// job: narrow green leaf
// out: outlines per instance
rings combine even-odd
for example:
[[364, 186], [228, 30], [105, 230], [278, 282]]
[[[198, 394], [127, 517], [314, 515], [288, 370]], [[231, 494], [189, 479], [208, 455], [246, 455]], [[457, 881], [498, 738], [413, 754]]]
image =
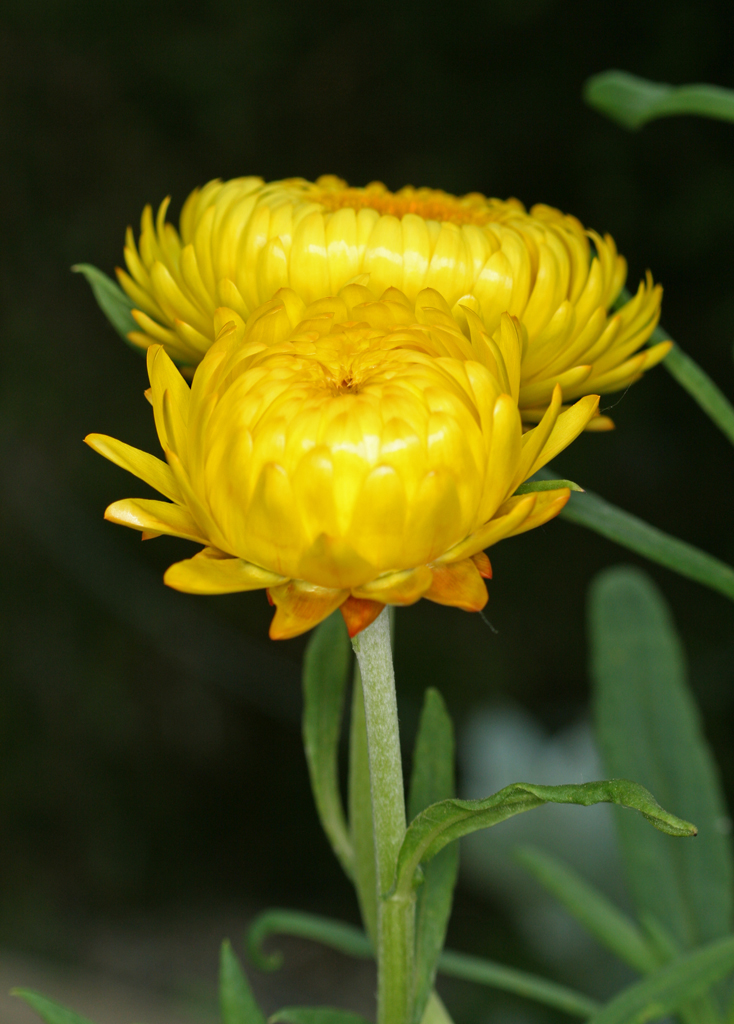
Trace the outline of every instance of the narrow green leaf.
[[305, 938], [359, 959], [369, 959], [373, 957], [373, 947], [367, 935], [359, 928], [328, 918], [296, 911], [273, 909], [265, 912], [258, 916], [249, 929], [247, 935], [248, 956], [258, 968], [265, 971], [274, 971], [282, 966], [283, 958], [281, 953], [266, 954], [261, 946], [270, 936], [283, 934]]
[[[606, 538], [683, 576], [710, 588], [734, 601], [734, 568], [695, 547], [664, 532], [612, 504], [593, 492], [586, 491], [582, 494], [573, 494], [569, 502], [561, 512], [561, 517], [598, 533]], [[541, 470], [538, 476], [544, 479], [548, 474], [548, 470]]]
[[88, 1019], [33, 990], [22, 988], [11, 989], [11, 995], [21, 998], [39, 1015], [46, 1024], [92, 1024]]
[[428, 1002], [420, 1024], [454, 1024], [444, 1005], [435, 991], [430, 994]]
[[590, 588], [589, 619], [597, 733], [606, 768], [611, 774], [626, 773], [642, 782], [683, 815], [694, 814], [701, 831], [694, 844], [674, 844], [644, 828], [631, 816], [618, 816], [621, 845], [637, 913], [654, 916], [684, 950], [729, 933], [732, 921], [732, 847], [725, 830], [728, 819], [716, 769], [702, 730], [700, 719], [687, 683], [684, 657], [671, 615], [657, 588], [643, 572], [629, 566], [603, 572]]
[[[663, 361], [662, 364], [679, 385], [684, 388], [711, 420], [724, 434], [730, 442], [734, 445], [734, 407], [721, 390], [691, 357], [686, 354], [663, 327], [657, 325], [648, 342], [649, 346], [664, 341], [673, 341], [673, 347]], [[621, 292], [615, 304], [615, 309], [630, 300], [632, 296], [625, 286]]]
[[[131, 314], [134, 304], [117, 284], [99, 269], [90, 264], [83, 263], [75, 265], [71, 268], [73, 272], [82, 274], [89, 284], [100, 308], [112, 326], [129, 345], [128, 332], [140, 330]], [[131, 346], [139, 352], [137, 346]]]
[[628, 129], [638, 129], [648, 122], [658, 118], [677, 115], [698, 115], [726, 121], [734, 121], [734, 91], [716, 86], [704, 84], [696, 84], [677, 86], [655, 82], [618, 70], [609, 70], [589, 78], [584, 86], [584, 99], [592, 107]]
[[354, 880], [363, 921], [368, 934], [375, 943], [377, 933], [377, 885], [375, 852], [372, 817], [370, 779], [365, 714], [361, 678], [359, 666], [355, 664], [350, 732], [348, 793], [350, 834], [354, 856]]
[[304, 655], [303, 680], [304, 705], [303, 720], [303, 738], [311, 785], [320, 821], [336, 855], [348, 876], [352, 878], [354, 854], [340, 794], [338, 760], [339, 741], [351, 655], [348, 636], [342, 615], [336, 611], [317, 627], [310, 639]]
[[[663, 925], [652, 914], [644, 913], [640, 916], [640, 921], [652, 949], [656, 952], [660, 966], [670, 962], [681, 955], [683, 951]], [[681, 1005], [678, 1014], [684, 1024], [722, 1024], [713, 991], [709, 991]]]
[[[452, 951], [445, 951], [440, 954], [438, 969], [441, 974], [492, 987], [534, 1000], [583, 1018], [591, 1016], [600, 1008], [598, 1004], [584, 995], [566, 987], [517, 969], [508, 967], [490, 960]], [[277, 969], [283, 963], [280, 954], [264, 954], [261, 947], [267, 937], [278, 934], [286, 934], [310, 939], [357, 958], [368, 959], [373, 957], [373, 948], [366, 934], [360, 930], [344, 923], [300, 912], [275, 910], [266, 912], [255, 921], [248, 934], [248, 952], [255, 964], [265, 970]]]
[[222, 944], [220, 954], [219, 995], [221, 1024], [265, 1024], [265, 1016], [258, 1007], [239, 961], [233, 950], [229, 941], [225, 940]]
[[[438, 958], [443, 947], [451, 910], [459, 863], [458, 844], [452, 844], [437, 855], [426, 867], [424, 879], [417, 896], [414, 1007], [415, 1024], [421, 1022], [434, 982]], [[444, 702], [438, 690], [429, 687], [426, 692], [415, 746], [408, 807], [411, 820], [427, 807], [441, 800], [453, 797], [455, 790], [454, 765], [455, 747], [453, 726]]]
[[629, 987], [609, 1002], [591, 1020], [591, 1024], [643, 1024], [661, 1019], [674, 1012], [686, 1003], [705, 992], [713, 983], [724, 977], [734, 969], [734, 937], [727, 937], [710, 943], [692, 952], [679, 957], [643, 980]]
[[[724, 434], [730, 442], [734, 445], [734, 407], [720, 389], [695, 361], [682, 350], [679, 345], [675, 344], [662, 363], [676, 381], [689, 393], [705, 413]], [[666, 340], [667, 334], [657, 327], [650, 341]]]
[[656, 828], [671, 836], [692, 836], [696, 834], [696, 827], [665, 811], [648, 791], [636, 783], [618, 779], [576, 785], [544, 786], [522, 783], [511, 784], [485, 800], [445, 800], [426, 809], [410, 824], [399, 853], [393, 892], [406, 898], [415, 883], [417, 869], [422, 862], [427, 862], [448, 844], [470, 833], [496, 824], [512, 816], [548, 803], [560, 803], [587, 806], [603, 802], [609, 802], [637, 810]]
[[655, 955], [644, 935], [634, 922], [629, 918], [601, 893], [571, 868], [547, 853], [531, 846], [523, 846], [516, 851], [516, 858], [537, 880], [543, 887], [562, 903], [569, 913], [605, 946], [635, 970], [643, 974], [653, 972], [664, 959]]
[[358, 1014], [350, 1011], [327, 1007], [289, 1007], [281, 1010], [272, 1015], [269, 1019], [270, 1024], [370, 1024], [365, 1018]]
[[534, 479], [525, 482], [518, 487], [513, 496], [519, 496], [529, 493], [533, 493], [564, 488], [568, 488], [572, 491], [583, 493], [584, 489], [574, 482], [569, 480]]
[[594, 1000], [567, 987], [522, 971], [481, 958], [446, 950], [442, 954], [439, 961], [439, 974], [477, 983], [511, 993], [555, 1008], [581, 1018], [589, 1018], [599, 1011], [600, 1005]]

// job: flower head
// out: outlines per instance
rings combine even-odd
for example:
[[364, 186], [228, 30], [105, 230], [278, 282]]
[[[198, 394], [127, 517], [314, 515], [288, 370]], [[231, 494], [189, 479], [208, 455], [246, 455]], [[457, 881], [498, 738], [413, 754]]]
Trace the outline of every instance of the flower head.
[[518, 406], [522, 337], [518, 322], [505, 314], [491, 337], [469, 309], [470, 341], [440, 294], [427, 288], [412, 301], [396, 289], [388, 289], [378, 302], [366, 287], [354, 284], [308, 306], [292, 289], [282, 289], [244, 322], [234, 310], [221, 309], [213, 316], [217, 338], [197, 368], [190, 388], [161, 345], [148, 348], [148, 363], [156, 427], [167, 462], [101, 434], [86, 438], [91, 447], [158, 489], [170, 502], [145, 499], [120, 500], [107, 509], [106, 518], [142, 531], [144, 538], [166, 533], [204, 543], [201, 553], [169, 567], [164, 582], [181, 591], [208, 594], [266, 588], [276, 610], [270, 633], [274, 638], [296, 636], [341, 606], [353, 634], [368, 624], [385, 604], [408, 605], [422, 597], [469, 610], [480, 610], [488, 598], [483, 578], [492, 573], [484, 549], [503, 538], [531, 529], [557, 515], [569, 497], [567, 488], [512, 497], [519, 485], [574, 439], [595, 413], [599, 397], [585, 397], [563, 413], [559, 386], [540, 424], [524, 433]]
[[[159, 342], [180, 363], [197, 364], [215, 339], [215, 312], [222, 305], [236, 311], [243, 320], [284, 286], [293, 289], [306, 304], [334, 294], [350, 282], [366, 286], [376, 300], [387, 287], [397, 287], [413, 302], [424, 288], [432, 288], [442, 295], [469, 337], [462, 307], [471, 306], [492, 336], [505, 312], [520, 319], [524, 335], [519, 403], [524, 420], [537, 423], [548, 405], [556, 383], [560, 383], [566, 399], [623, 389], [669, 352], [669, 342], [640, 351], [658, 322], [661, 290], [648, 275], [633, 298], [614, 313], [609, 312], [626, 280], [626, 264], [611, 236], [585, 230], [576, 218], [539, 204], [527, 212], [518, 200], [499, 201], [474, 193], [459, 198], [434, 189], [406, 187], [393, 194], [379, 182], [357, 189], [330, 175], [313, 182], [295, 178], [267, 184], [257, 177], [211, 182], [188, 197], [182, 210], [179, 233], [166, 220], [168, 199], [160, 207], [155, 223], [150, 206], [143, 213], [139, 245], [128, 229], [125, 253], [129, 273], [118, 271], [121, 283], [137, 307], [133, 314], [140, 327], [129, 339], [142, 348]], [[596, 417], [591, 427], [602, 430], [612, 425], [608, 417]]]

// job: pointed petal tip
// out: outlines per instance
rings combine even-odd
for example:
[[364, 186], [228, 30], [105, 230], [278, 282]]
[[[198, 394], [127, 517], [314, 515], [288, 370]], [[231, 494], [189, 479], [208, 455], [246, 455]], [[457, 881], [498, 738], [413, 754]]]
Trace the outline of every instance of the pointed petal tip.
[[493, 572], [490, 560], [485, 551], [482, 551], [472, 556], [472, 560], [476, 566], [481, 576], [485, 579], [493, 579]]
[[355, 636], [374, 622], [386, 605], [380, 602], [361, 598], [356, 598], [350, 595], [344, 603], [339, 607], [345, 622], [350, 639]]

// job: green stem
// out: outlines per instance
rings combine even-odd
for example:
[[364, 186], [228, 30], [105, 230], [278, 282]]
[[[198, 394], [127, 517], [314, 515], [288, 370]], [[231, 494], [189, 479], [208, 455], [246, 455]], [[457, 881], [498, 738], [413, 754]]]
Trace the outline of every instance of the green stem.
[[377, 923], [378, 1007], [377, 1024], [409, 1024], [411, 1015], [414, 945], [415, 896], [384, 898], [393, 885], [397, 857], [406, 832], [406, 816], [395, 685], [390, 642], [388, 610], [384, 610], [376, 620], [352, 640], [360, 668], [364, 697], [376, 863], [378, 918]]

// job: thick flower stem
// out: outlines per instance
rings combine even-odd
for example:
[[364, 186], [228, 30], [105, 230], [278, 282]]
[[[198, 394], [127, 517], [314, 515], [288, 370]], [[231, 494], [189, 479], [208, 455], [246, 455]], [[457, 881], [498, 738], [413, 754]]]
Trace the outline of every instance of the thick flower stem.
[[375, 621], [352, 640], [359, 663], [364, 697], [376, 863], [378, 916], [377, 926], [378, 938], [378, 1024], [410, 1024], [413, 974], [415, 898], [384, 897], [393, 884], [397, 856], [406, 831], [405, 803], [394, 675], [391, 652], [388, 612], [386, 608]]

